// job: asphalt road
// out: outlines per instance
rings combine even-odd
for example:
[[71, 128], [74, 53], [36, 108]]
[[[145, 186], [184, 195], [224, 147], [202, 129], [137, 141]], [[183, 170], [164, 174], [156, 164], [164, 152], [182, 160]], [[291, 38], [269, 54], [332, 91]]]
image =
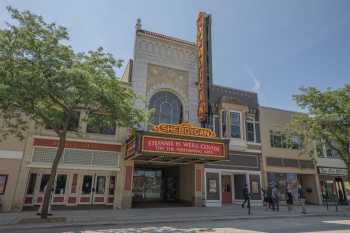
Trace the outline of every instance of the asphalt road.
[[219, 221], [198, 222], [191, 224], [166, 224], [149, 226], [151, 225], [132, 225], [120, 227], [121, 226], [104, 226], [82, 227], [73, 227], [38, 229], [16, 230], [10, 231], [6, 230], [6, 233], [20, 233], [18, 232], [25, 233], [152, 233], [202, 233], [206, 232], [213, 233], [263, 233], [267, 232], [276, 233], [291, 233], [302, 232], [325, 233], [350, 233], [350, 216], [346, 217], [311, 217], [301, 218], [253, 220]]

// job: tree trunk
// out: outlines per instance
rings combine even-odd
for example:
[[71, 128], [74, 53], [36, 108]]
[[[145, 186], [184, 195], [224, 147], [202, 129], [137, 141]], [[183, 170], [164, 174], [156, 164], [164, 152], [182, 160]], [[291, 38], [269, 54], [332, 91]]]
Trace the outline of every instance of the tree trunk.
[[57, 171], [57, 169], [58, 165], [63, 153], [65, 144], [66, 136], [66, 131], [59, 136], [59, 141], [55, 158], [52, 165], [51, 172], [47, 185], [44, 196], [43, 204], [41, 212], [41, 218], [43, 219], [47, 219], [50, 202], [54, 183]]

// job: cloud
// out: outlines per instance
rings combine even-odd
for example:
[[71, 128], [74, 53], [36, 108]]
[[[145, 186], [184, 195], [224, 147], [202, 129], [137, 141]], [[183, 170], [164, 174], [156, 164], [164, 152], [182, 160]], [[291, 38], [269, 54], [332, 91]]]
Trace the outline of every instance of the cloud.
[[261, 88], [261, 83], [257, 77], [256, 76], [253, 70], [247, 65], [245, 66], [245, 70], [250, 78], [251, 78], [254, 84], [252, 88], [252, 91], [257, 92], [259, 92]]

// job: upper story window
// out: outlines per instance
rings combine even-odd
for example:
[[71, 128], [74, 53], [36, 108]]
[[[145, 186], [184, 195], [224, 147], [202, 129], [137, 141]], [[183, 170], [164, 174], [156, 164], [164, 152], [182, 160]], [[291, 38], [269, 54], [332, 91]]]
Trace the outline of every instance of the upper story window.
[[259, 143], [261, 142], [260, 131], [259, 122], [253, 121], [247, 121], [246, 124], [246, 134], [247, 140], [248, 142]]
[[241, 114], [240, 112], [236, 112], [230, 111], [232, 112], [222, 111], [221, 114], [221, 135], [222, 137], [231, 138], [242, 138], [241, 123]]
[[241, 114], [238, 112], [230, 112], [230, 121], [231, 125], [230, 129], [231, 133], [231, 138], [241, 138]]
[[94, 113], [90, 113], [88, 117], [87, 128], [87, 132], [89, 133], [104, 134], [111, 135], [115, 135], [116, 131], [116, 124], [110, 120], [109, 120], [107, 115], [98, 114]]
[[[337, 151], [335, 150], [330, 146], [323, 143], [318, 142], [317, 144], [316, 142], [316, 147], [317, 155], [320, 157], [329, 158], [333, 158], [335, 159], [340, 158], [340, 157]], [[335, 147], [336, 146], [334, 142], [332, 143]]]
[[151, 118], [151, 122], [154, 124], [166, 123], [171, 124], [177, 124], [182, 122], [183, 109], [182, 106], [181, 102], [177, 96], [176, 95], [166, 91], [161, 91], [152, 96], [151, 100], [150, 101], [150, 108], [154, 108], [154, 111]]
[[303, 148], [303, 142], [301, 138], [297, 136], [288, 137], [284, 134], [278, 131], [274, 131], [270, 130], [270, 143], [271, 147], [278, 148], [296, 149], [299, 150]]
[[[67, 127], [69, 131], [78, 131], [79, 127], [80, 119], [80, 113], [79, 111], [75, 111], [71, 117], [69, 122], [68, 123], [68, 127]], [[52, 127], [48, 126], [47, 125], [46, 129], [53, 129]], [[63, 126], [60, 127], [63, 128]]]

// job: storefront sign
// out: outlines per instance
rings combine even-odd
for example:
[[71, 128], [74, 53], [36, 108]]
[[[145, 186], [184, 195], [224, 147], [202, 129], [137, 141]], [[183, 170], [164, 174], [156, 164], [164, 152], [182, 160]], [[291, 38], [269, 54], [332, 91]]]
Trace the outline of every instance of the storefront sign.
[[347, 170], [342, 168], [337, 168], [323, 167], [319, 167], [319, 172], [320, 174], [333, 175], [346, 176], [347, 174]]
[[207, 156], [223, 158], [225, 157], [224, 143], [208, 142], [197, 141], [191, 140], [187, 140], [167, 138], [151, 136], [143, 136], [142, 141], [142, 152], [164, 153], [169, 154], [177, 154], [193, 156]]
[[179, 135], [188, 136], [204, 137], [209, 138], [215, 138], [216, 136], [215, 132], [207, 128], [201, 128], [192, 126], [190, 123], [181, 123], [183, 124], [178, 124], [174, 125], [170, 124], [160, 124], [153, 127], [152, 131], [157, 132]]

